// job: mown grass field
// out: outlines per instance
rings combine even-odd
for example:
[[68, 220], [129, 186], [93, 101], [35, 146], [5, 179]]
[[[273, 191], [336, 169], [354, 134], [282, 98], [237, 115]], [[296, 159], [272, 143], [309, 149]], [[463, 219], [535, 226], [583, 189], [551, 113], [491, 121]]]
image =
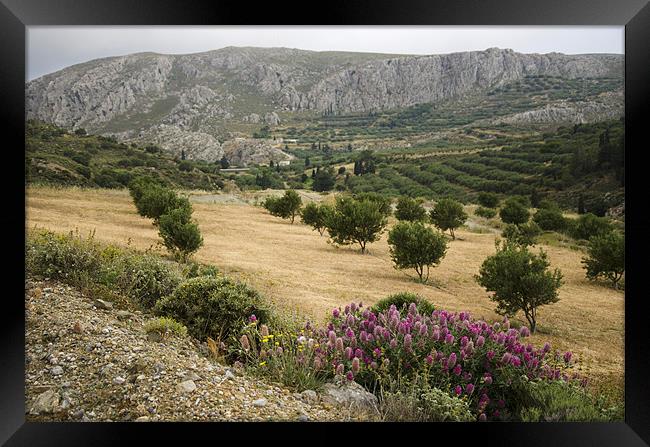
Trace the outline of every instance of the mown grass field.
[[[196, 200], [193, 205], [204, 239], [204, 245], [195, 256], [198, 261], [215, 265], [224, 272], [254, 286], [282, 308], [305, 315], [315, 320], [323, 320], [333, 307], [345, 305], [353, 300], [369, 305], [392, 293], [411, 291], [425, 297], [438, 307], [454, 311], [469, 311], [476, 317], [491, 320], [499, 319], [486, 291], [476, 284], [474, 277], [484, 259], [494, 252], [495, 233], [464, 230], [457, 231], [457, 240], [450, 242], [448, 251], [440, 266], [432, 269], [429, 286], [414, 282], [415, 272], [394, 270], [384, 234], [379, 242], [369, 245], [369, 254], [361, 255], [356, 247], [337, 248], [297, 219], [295, 224], [270, 216], [264, 209], [224, 197], [225, 200]], [[560, 302], [539, 309], [538, 332], [530, 339], [533, 344], [540, 345], [547, 341], [556, 349], [574, 351], [581, 372], [592, 378], [610, 378], [622, 384], [624, 365], [624, 293], [587, 280], [581, 265], [582, 251], [555, 245], [544, 245], [553, 266], [562, 269], [565, 283], [560, 290]], [[150, 220], [139, 217], [127, 190], [31, 187], [27, 191], [27, 228], [42, 227], [61, 232], [78, 230], [83, 236], [94, 230], [96, 239], [143, 249], [153, 247], [163, 253], [156, 245], [160, 239]], [[526, 323], [521, 315], [511, 320], [516, 323]]]

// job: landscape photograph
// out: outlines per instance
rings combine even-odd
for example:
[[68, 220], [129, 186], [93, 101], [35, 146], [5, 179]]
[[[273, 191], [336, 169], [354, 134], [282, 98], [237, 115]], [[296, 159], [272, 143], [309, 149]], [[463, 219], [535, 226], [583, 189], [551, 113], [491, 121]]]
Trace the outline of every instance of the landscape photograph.
[[623, 27], [284, 26], [144, 27], [30, 26], [26, 33], [25, 126], [25, 412], [27, 421], [111, 422], [622, 422], [625, 418], [625, 64]]

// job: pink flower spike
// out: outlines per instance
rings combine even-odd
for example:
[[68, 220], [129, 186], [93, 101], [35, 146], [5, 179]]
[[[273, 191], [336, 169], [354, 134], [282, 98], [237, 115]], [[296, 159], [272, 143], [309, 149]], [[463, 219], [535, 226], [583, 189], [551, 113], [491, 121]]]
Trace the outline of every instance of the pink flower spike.
[[459, 385], [455, 387], [455, 394], [458, 396], [460, 396], [462, 392], [462, 389], [460, 385]]

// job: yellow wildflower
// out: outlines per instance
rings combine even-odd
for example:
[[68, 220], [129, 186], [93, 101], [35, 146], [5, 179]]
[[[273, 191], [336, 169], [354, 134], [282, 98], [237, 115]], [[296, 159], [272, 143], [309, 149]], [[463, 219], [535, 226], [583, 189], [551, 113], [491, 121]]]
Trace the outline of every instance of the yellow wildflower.
[[266, 361], [264, 361], [260, 363], [259, 366], [265, 366], [266, 365]]

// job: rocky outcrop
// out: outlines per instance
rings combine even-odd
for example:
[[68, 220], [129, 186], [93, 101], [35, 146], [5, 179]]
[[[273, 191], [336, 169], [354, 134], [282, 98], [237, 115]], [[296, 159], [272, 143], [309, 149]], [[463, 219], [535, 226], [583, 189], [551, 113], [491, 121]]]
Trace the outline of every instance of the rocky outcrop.
[[490, 124], [507, 124], [520, 125], [554, 123], [555, 124], [582, 124], [619, 118], [624, 115], [624, 97], [622, 92], [613, 92], [604, 94], [592, 101], [583, 101], [575, 102], [563, 101], [549, 104], [541, 108], [514, 114], [497, 119], [489, 120]]
[[293, 156], [272, 145], [272, 140], [268, 140], [241, 138], [225, 141], [222, 147], [223, 153], [231, 164], [239, 166], [246, 166], [250, 164], [263, 164], [267, 163], [271, 160], [275, 162], [290, 160], [294, 158]]

